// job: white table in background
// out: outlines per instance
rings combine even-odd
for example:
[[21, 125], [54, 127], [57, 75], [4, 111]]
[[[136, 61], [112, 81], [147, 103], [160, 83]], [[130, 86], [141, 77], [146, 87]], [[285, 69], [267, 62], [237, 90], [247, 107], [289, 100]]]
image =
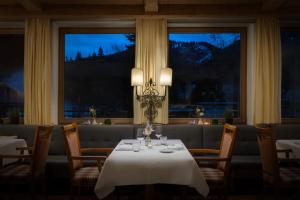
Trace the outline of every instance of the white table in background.
[[[276, 143], [276, 148], [279, 149], [291, 149], [292, 151], [292, 156], [295, 158], [300, 159], [300, 140], [277, 140]], [[280, 153], [280, 157], [283, 157], [284, 155]]]
[[[161, 153], [160, 150], [167, 147], [161, 146], [153, 145], [152, 149], [144, 148], [138, 152], [130, 151], [117, 151], [118, 147], [129, 140], [122, 140], [106, 160], [99, 176], [95, 189], [95, 193], [100, 200], [110, 194], [115, 188], [115, 186], [134, 185], [165, 184], [169, 184], [186, 185], [195, 188], [202, 196], [207, 197], [209, 190], [209, 188], [196, 162], [183, 143], [179, 140], [168, 140], [168, 144], [180, 144], [182, 150], [176, 150], [172, 153]], [[155, 144], [155, 139], [151, 141]]]
[[[3, 155], [19, 155], [20, 153], [20, 151], [15, 149], [18, 147], [26, 147], [27, 145], [26, 141], [23, 139], [0, 139], [0, 154]], [[17, 159], [3, 159], [3, 165], [4, 165], [17, 161]]]

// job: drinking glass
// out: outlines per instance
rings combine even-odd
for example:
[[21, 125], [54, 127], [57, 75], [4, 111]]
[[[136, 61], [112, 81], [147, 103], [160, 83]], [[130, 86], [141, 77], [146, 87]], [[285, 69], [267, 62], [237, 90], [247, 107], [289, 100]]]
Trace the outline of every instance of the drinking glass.
[[141, 128], [140, 127], [137, 131], [137, 136], [136, 134], [137, 139], [140, 143], [141, 144], [144, 139], [143, 129]]
[[167, 136], [161, 136], [160, 139], [162, 145], [167, 145]]
[[140, 144], [141, 146], [140, 142], [134, 142], [132, 147], [134, 152], [136, 152], [140, 151]]

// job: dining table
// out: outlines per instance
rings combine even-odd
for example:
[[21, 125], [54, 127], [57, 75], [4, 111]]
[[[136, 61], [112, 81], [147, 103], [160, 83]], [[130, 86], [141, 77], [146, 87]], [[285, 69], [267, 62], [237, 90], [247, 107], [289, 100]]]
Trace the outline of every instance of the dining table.
[[100, 199], [104, 198], [114, 191], [116, 186], [142, 185], [165, 184], [185, 185], [194, 188], [198, 193], [204, 197], [208, 195], [209, 191], [209, 187], [196, 162], [181, 140], [172, 140], [168, 140], [163, 146], [159, 140], [152, 140], [151, 145], [146, 146], [144, 142], [139, 143], [137, 140], [121, 140], [106, 160], [99, 175], [94, 191], [98, 198]]
[[[3, 136], [0, 140], [0, 155], [18, 155], [20, 154], [20, 150], [17, 150], [18, 147], [26, 147], [27, 145], [26, 141], [23, 139], [16, 139], [12, 138], [4, 139], [4, 137]], [[4, 166], [6, 165], [17, 161], [17, 159], [13, 158], [4, 158], [2, 161], [2, 165]], [[25, 154], [27, 154], [27, 151], [25, 151]]]

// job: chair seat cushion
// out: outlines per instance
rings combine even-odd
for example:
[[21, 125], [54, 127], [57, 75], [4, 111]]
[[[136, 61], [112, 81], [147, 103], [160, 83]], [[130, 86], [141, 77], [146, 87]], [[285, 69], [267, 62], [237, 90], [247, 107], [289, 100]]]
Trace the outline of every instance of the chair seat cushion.
[[287, 183], [300, 183], [300, 168], [298, 167], [280, 167], [280, 177], [282, 182]]
[[0, 178], [12, 180], [17, 179], [23, 179], [30, 178], [31, 176], [31, 166], [28, 164], [14, 164], [5, 167], [1, 169], [0, 170]]
[[63, 155], [49, 155], [47, 159], [46, 171], [46, 175], [48, 178], [49, 179], [59, 179], [61, 178], [66, 179], [70, 178], [70, 172], [69, 165], [68, 161], [67, 156]]
[[207, 182], [223, 182], [224, 180], [224, 172], [218, 169], [214, 168], [205, 167], [201, 167], [200, 170], [202, 173]]
[[76, 185], [90, 185], [92, 186], [96, 184], [99, 175], [99, 171], [98, 167], [83, 167], [75, 171], [74, 177], [73, 180]]

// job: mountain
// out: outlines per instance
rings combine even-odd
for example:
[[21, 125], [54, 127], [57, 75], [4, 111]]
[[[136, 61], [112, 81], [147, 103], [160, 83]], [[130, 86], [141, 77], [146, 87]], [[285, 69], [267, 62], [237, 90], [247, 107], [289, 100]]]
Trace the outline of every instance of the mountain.
[[0, 81], [0, 96], [1, 96], [0, 100], [0, 104], [3, 103], [23, 103], [23, 93], [20, 92], [10, 87], [4, 83], [1, 83]]
[[238, 101], [239, 95], [240, 65], [240, 41], [236, 41], [229, 45], [223, 48], [220, 48], [206, 42], [182, 42], [170, 41], [169, 56], [169, 65], [173, 70], [173, 84], [170, 91], [170, 104], [197, 104], [201, 102], [230, 101]]
[[[222, 80], [227, 78], [226, 74], [229, 72], [233, 72], [236, 76], [240, 69], [232, 66], [239, 66], [240, 61], [239, 59], [240, 49], [239, 40], [224, 48], [219, 48], [213, 45], [206, 42], [180, 42], [170, 41], [169, 55], [170, 55], [169, 61], [169, 65], [173, 70], [174, 76], [181, 77], [186, 77], [195, 81], [201, 79], [209, 77], [213, 78], [217, 78]], [[200, 74], [197, 76], [195, 76], [195, 72]], [[227, 59], [232, 58], [234, 59]]]

